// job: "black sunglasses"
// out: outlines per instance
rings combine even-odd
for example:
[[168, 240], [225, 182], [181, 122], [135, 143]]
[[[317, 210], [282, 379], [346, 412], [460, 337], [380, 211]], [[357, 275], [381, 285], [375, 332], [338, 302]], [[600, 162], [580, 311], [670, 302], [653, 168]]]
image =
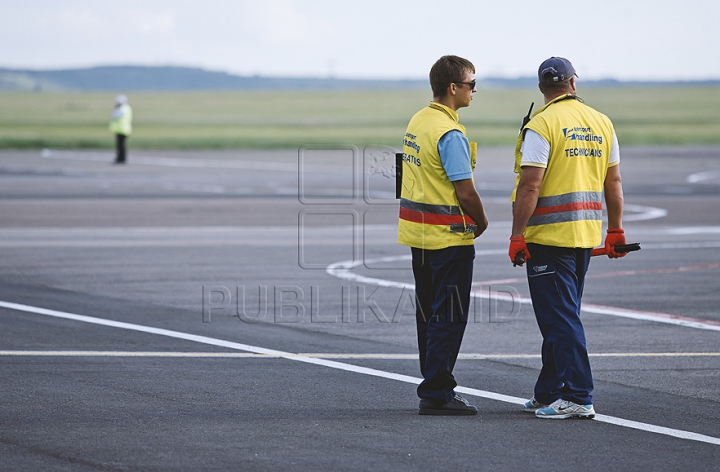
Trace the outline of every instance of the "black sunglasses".
[[470, 86], [471, 90], [475, 89], [476, 85], [476, 80], [474, 80], [470, 82], [455, 82], [455, 84], [466, 84]]

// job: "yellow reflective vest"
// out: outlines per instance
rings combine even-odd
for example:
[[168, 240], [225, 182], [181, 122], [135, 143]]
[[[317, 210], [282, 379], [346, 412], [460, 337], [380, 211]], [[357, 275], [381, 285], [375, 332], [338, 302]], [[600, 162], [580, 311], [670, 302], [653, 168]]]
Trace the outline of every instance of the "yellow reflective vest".
[[132, 109], [129, 104], [124, 104], [113, 111], [113, 117], [109, 125], [109, 130], [115, 134], [130, 135], [132, 131]]
[[[466, 135], [466, 129], [458, 123], [458, 116], [456, 112], [445, 106], [432, 101], [429, 106], [416, 113], [409, 122], [403, 145], [403, 172], [399, 219], [398, 243], [412, 247], [433, 250], [474, 244], [474, 233], [477, 227], [475, 223], [461, 208], [453, 184], [449, 179], [443, 167], [438, 150], [439, 141], [448, 131], [457, 130]], [[477, 143], [470, 142], [471, 167], [474, 172], [476, 162]]]
[[514, 202], [521, 173], [522, 145], [526, 129], [534, 130], [550, 144], [550, 154], [540, 190], [537, 206], [529, 221], [524, 234], [526, 242], [558, 247], [591, 248], [602, 243], [602, 196], [614, 133], [613, 125], [606, 116], [587, 106], [575, 95], [565, 95], [555, 99], [536, 112], [521, 132], [516, 145], [515, 158], [516, 185], [511, 198]]

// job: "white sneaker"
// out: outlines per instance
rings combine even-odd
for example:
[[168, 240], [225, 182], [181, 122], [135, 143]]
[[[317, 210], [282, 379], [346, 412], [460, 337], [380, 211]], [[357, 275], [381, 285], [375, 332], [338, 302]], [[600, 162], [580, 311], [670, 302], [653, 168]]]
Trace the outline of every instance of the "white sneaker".
[[595, 411], [592, 404], [586, 405], [581, 405], [565, 400], [559, 399], [550, 405], [536, 410], [535, 415], [539, 418], [558, 419], [577, 418], [592, 419], [595, 415]]
[[535, 413], [536, 410], [540, 408], [546, 407], [549, 405], [538, 402], [534, 396], [531, 399], [526, 402], [525, 402], [523, 407], [525, 412]]

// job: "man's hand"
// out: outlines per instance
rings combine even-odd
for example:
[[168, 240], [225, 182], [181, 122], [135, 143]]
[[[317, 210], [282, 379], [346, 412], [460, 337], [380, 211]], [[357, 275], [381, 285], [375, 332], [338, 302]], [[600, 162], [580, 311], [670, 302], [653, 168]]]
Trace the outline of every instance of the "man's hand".
[[614, 247], [618, 245], [623, 245], [627, 243], [625, 237], [623, 228], [608, 228], [605, 243], [605, 250], [609, 258], [618, 258], [623, 257], [628, 253], [618, 253], [614, 251]]
[[514, 237], [511, 236], [510, 239], [509, 256], [514, 266], [518, 265], [522, 267], [525, 261], [531, 258], [531, 255], [524, 240], [524, 236]]

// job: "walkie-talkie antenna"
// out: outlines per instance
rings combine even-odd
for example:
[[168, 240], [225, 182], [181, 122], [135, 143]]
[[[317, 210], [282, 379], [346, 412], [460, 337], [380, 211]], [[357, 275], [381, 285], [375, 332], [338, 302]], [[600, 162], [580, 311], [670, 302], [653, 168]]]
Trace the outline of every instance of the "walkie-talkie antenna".
[[534, 102], [532, 102], [529, 109], [528, 113], [523, 119], [522, 124], [520, 129], [522, 130], [527, 124], [530, 121], [531, 117], [532, 110], [534, 106]]

